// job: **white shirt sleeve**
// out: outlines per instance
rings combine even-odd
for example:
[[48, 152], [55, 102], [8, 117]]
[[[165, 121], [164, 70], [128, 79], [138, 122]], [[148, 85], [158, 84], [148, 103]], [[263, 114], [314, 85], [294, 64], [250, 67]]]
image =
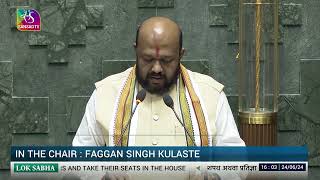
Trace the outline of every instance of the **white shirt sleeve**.
[[[240, 137], [234, 118], [230, 107], [226, 96], [224, 92], [221, 92], [220, 95], [217, 106], [216, 123], [216, 146], [245, 146], [244, 142]], [[245, 172], [239, 173], [234, 172], [230, 173], [219, 173], [220, 178], [223, 180], [232, 179], [237, 180], [246, 179], [247, 173]]]
[[100, 127], [98, 126], [95, 115], [96, 114], [95, 109], [96, 94], [96, 90], [94, 90], [86, 106], [85, 112], [80, 125], [73, 140], [72, 145], [75, 146], [104, 146], [105, 142], [103, 138], [103, 134]]
[[220, 95], [217, 106], [216, 121], [216, 146], [245, 146], [244, 142], [240, 137], [234, 118], [230, 107], [226, 96], [224, 92], [221, 92]]

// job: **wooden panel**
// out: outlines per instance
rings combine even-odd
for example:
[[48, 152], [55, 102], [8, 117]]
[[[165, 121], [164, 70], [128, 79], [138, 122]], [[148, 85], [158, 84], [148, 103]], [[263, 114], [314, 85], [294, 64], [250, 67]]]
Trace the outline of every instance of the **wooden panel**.
[[262, 124], [264, 125], [256, 124], [240, 124], [240, 134], [242, 138], [245, 142], [247, 146], [275, 146], [277, 142], [276, 141], [276, 124]]

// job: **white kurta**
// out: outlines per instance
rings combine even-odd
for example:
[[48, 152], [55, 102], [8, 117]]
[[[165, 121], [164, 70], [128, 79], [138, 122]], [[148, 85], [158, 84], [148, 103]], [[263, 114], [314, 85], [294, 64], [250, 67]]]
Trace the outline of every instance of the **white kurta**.
[[[219, 96], [217, 105], [215, 122], [216, 128], [216, 142], [215, 146], [243, 146], [245, 145], [244, 141], [240, 138], [237, 127], [234, 120], [228, 101], [224, 92], [222, 91]], [[96, 120], [95, 114], [96, 90], [95, 90], [88, 101], [84, 115], [80, 125], [75, 136], [73, 140], [73, 146], [105, 146], [105, 140], [101, 134], [103, 134]], [[161, 117], [157, 114], [152, 115], [152, 121], [156, 122], [164, 119], [166, 117]], [[160, 144], [156, 139], [152, 142], [150, 142], [150, 146], [164, 145], [166, 144]], [[175, 124], [179, 124], [178, 119]]]

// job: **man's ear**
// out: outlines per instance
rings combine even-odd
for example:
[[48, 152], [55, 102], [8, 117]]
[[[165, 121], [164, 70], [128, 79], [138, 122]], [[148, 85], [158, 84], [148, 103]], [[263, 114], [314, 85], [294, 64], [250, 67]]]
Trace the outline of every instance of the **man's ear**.
[[186, 50], [184, 49], [186, 48], [181, 48], [180, 52], [180, 56], [179, 59], [181, 60]]

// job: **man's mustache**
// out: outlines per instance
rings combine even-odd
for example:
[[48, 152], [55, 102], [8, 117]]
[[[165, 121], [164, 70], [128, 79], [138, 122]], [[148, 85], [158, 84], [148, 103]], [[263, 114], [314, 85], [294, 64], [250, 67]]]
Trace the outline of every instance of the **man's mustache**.
[[151, 73], [147, 75], [148, 80], [150, 78], [162, 79], [165, 79], [165, 76], [161, 74], [157, 73]]

